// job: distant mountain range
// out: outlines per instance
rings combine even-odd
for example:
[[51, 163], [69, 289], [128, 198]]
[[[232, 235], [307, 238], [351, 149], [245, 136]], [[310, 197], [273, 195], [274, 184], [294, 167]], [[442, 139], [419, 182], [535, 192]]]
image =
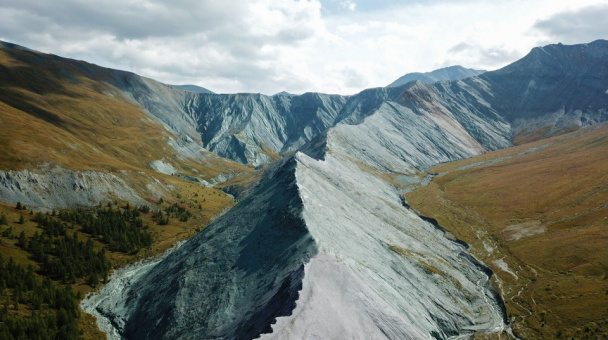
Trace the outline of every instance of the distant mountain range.
[[274, 96], [294, 96], [294, 94], [289, 93], [285, 91], [280, 91], [282, 92], [279, 92], [273, 95]]
[[458, 65], [435, 70], [430, 72], [422, 73], [417, 72], [413, 73], [409, 73], [404, 75], [387, 86], [392, 87], [396, 87], [416, 80], [428, 83], [439, 81], [449, 81], [462, 79], [477, 76], [487, 71], [483, 70], [468, 69]]
[[[526, 57], [499, 70], [461, 79], [426, 82], [419, 78], [401, 85], [366, 90], [351, 96], [306, 93], [301, 95], [213, 94], [180, 90], [144, 77], [4, 44], [0, 45], [0, 167], [0, 199], [13, 204], [17, 201], [36, 207], [92, 205], [114, 196], [140, 204], [152, 196], [187, 185], [212, 185], [260, 167], [260, 178], [232, 209], [160, 262], [131, 271], [102, 292], [93, 310], [113, 337], [158, 339], [221, 338], [301, 339], [306, 337], [323, 339], [364, 338], [390, 339], [467, 337], [478, 333], [511, 334], [510, 315], [490, 279], [492, 271], [470, 254], [468, 246], [441, 228], [437, 222], [412, 210], [402, 194], [412, 189], [428, 185], [434, 175], [425, 172], [429, 167], [581, 129], [608, 120], [608, 40], [578, 45], [550, 45], [533, 49]], [[443, 70], [432, 77], [451, 77], [459, 73]]]

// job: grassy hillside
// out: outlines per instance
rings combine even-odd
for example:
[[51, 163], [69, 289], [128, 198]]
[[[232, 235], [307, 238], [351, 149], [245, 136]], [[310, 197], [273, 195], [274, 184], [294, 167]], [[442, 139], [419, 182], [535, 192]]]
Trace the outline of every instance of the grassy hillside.
[[251, 171], [248, 167], [220, 158], [208, 152], [197, 159], [182, 157], [167, 143], [170, 137], [178, 141], [180, 136], [175, 136], [161, 124], [146, 114], [141, 106], [123, 96], [122, 91], [112, 85], [114, 74], [121, 72], [99, 67], [85, 62], [66, 59], [0, 43], [0, 161], [0, 170], [34, 169], [48, 163], [75, 170], [98, 170], [102, 171], [133, 170], [147, 171], [152, 160], [166, 159], [175, 165], [180, 173], [201, 177], [211, 177], [221, 173]]
[[549, 338], [553, 337], [600, 338], [608, 336], [608, 260], [605, 253], [608, 248], [608, 144], [608, 125], [602, 124], [569, 134], [487, 154], [471, 159], [440, 165], [428, 171], [438, 174], [430, 184], [407, 194], [408, 203], [422, 214], [436, 219], [441, 225], [460, 239], [471, 245], [471, 251], [495, 271], [494, 285], [502, 292], [515, 335], [525, 338]]

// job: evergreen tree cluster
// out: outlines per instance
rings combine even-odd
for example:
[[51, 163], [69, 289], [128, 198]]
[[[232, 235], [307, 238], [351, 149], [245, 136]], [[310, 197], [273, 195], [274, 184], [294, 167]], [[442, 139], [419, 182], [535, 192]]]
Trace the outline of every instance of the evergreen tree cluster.
[[[5, 228], [0, 227], [0, 235], [17, 240], [16, 245], [32, 254], [32, 259], [39, 263], [40, 269], [37, 273], [43, 276], [44, 280], [40, 279], [31, 265], [27, 269], [17, 264], [12, 257], [4, 261], [0, 253], [0, 339], [81, 339], [77, 321], [80, 315], [78, 304], [81, 297], [75, 295], [71, 289], [70, 284], [85, 281], [94, 288], [100, 281], [106, 282], [111, 266], [104, 249], [96, 251], [94, 239], [80, 240], [78, 233], [69, 231], [76, 224], [83, 226], [81, 231], [91, 235], [108, 245], [110, 249], [127, 253], [134, 253], [145, 247], [151, 247], [152, 238], [141, 218], [141, 213], [147, 213], [151, 210], [147, 206], [137, 207], [125, 206], [117, 209], [110, 203], [107, 208], [58, 210], [48, 214], [37, 213], [32, 220], [37, 222], [40, 229], [30, 238], [22, 230], [17, 237], [12, 225]], [[0, 226], [8, 225], [8, 219], [5, 214], [0, 214]], [[60, 288], [51, 279], [62, 282], [66, 288]], [[27, 208], [19, 203], [16, 208], [21, 211]], [[24, 216], [20, 215], [19, 223], [26, 223]]]
[[22, 241], [23, 234], [19, 239], [18, 244], [28, 251], [33, 254], [34, 259], [41, 264], [41, 270], [42, 274], [65, 283], [75, 283], [77, 278], [87, 278], [87, 282], [92, 286], [95, 287], [99, 281], [99, 277], [107, 279], [111, 266], [105, 254], [105, 248], [95, 252], [94, 246], [94, 242], [90, 239], [85, 242], [78, 240], [78, 233], [76, 232], [71, 236], [59, 237], [55, 237], [46, 232], [40, 233], [36, 232], [34, 236], [27, 241]]
[[8, 225], [8, 220], [5, 214], [3, 212], [0, 216], [0, 225]]
[[[2, 307], [0, 307], [0, 339], [10, 340], [17, 339], [81, 339], [77, 323], [80, 313], [77, 296], [73, 292], [71, 287], [59, 288], [48, 279], [41, 280], [37, 278], [32, 267], [25, 268], [15, 262], [12, 257], [5, 261], [0, 254], [0, 299]], [[11, 310], [20, 310], [20, 304], [25, 304], [31, 309], [31, 315], [27, 318], [17, 315]]]
[[184, 222], [188, 221], [188, 219], [192, 217], [192, 216], [191, 212], [187, 211], [185, 207], [182, 207], [175, 203], [174, 204], [166, 208], [165, 211], [167, 214], [169, 216], [177, 218], [182, 222]]
[[128, 206], [123, 209], [113, 209], [111, 206], [106, 209], [98, 208], [94, 211], [81, 209], [67, 210], [60, 211], [58, 217], [64, 221], [75, 223], [82, 225], [82, 231], [97, 237], [104, 243], [109, 245], [111, 251], [119, 251], [125, 253], [135, 253], [143, 248], [150, 247], [152, 243], [152, 237], [150, 233], [146, 231], [147, 227], [143, 223], [140, 212], [136, 209], [132, 209]]
[[152, 218], [156, 221], [158, 225], [165, 225], [169, 224], [169, 215], [165, 215], [162, 210], [158, 210], [153, 213]]
[[47, 235], [55, 237], [60, 236], [65, 236], [67, 231], [67, 226], [62, 222], [38, 212], [35, 216], [35, 220], [38, 224], [44, 231]]
[[2, 229], [2, 231], [0, 233], [1, 236], [7, 238], [13, 238], [14, 236], [14, 230], [12, 226], [10, 226], [5, 229]]

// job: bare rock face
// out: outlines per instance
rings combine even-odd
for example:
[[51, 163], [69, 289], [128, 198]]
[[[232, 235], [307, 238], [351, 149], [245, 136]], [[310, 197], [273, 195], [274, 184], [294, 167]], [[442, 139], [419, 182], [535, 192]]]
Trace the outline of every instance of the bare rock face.
[[[187, 92], [129, 73], [88, 66], [91, 73], [99, 72], [126, 98], [140, 105], [151, 117], [165, 125], [179, 140], [167, 141], [182, 157], [196, 157], [204, 149], [246, 164], [259, 165], [282, 157], [239, 204], [172, 254], [133, 277], [119, 294], [103, 291], [96, 308], [114, 328], [116, 336], [131, 339], [248, 339], [257, 337], [282, 339], [321, 338], [441, 338], [467, 336], [477, 331], [500, 332], [505, 328], [502, 302], [488, 286], [489, 271], [469, 254], [463, 245], [446, 238], [441, 230], [403, 206], [398, 185], [413, 182], [416, 172], [439, 163], [465, 158], [512, 145], [517, 138], [541, 138], [607, 120], [608, 41], [597, 41], [589, 44], [572, 46], [554, 45], [534, 49], [527, 57], [503, 69], [460, 80], [428, 83], [417, 81], [395, 87], [370, 89], [353, 96], [315, 94], [266, 96], [257, 94], [222, 95]], [[136, 203], [145, 191], [165, 190], [150, 177], [135, 183], [134, 174], [75, 171], [54, 168], [44, 172], [0, 171], [0, 199], [39, 207], [96, 204], [113, 195]], [[173, 173], [172, 166], [160, 159], [151, 165], [160, 172]]]
[[258, 165], [270, 162], [278, 155], [290, 154], [316, 136], [339, 123], [355, 124], [365, 117], [372, 115], [384, 104], [397, 104], [415, 112], [441, 112], [454, 118], [475, 139], [487, 149], [496, 149], [508, 146], [529, 135], [536, 139], [562, 133], [608, 120], [608, 86], [604, 83], [608, 73], [608, 41], [600, 40], [588, 44], [566, 46], [561, 44], [535, 48], [524, 58], [500, 70], [485, 72], [455, 67], [439, 70], [424, 77], [410, 77], [408, 82], [400, 82], [385, 88], [370, 89], [353, 96], [345, 96], [308, 93], [301, 95], [287, 95], [233, 94], [221, 95], [180, 91], [145, 78], [117, 73], [113, 82], [125, 91], [124, 95], [140, 104], [153, 116], [177, 134], [187, 136], [193, 142], [219, 155], [245, 164]]
[[[485, 98], [495, 110], [511, 124], [514, 137], [526, 132], [544, 129], [543, 138], [599, 123], [608, 119], [608, 96], [605, 92], [608, 87], [605, 80], [608, 76], [608, 40], [598, 40], [588, 44], [570, 45], [558, 44], [535, 48], [524, 58], [502, 69], [479, 76], [480, 83], [486, 89]], [[464, 80], [472, 85], [476, 78]]]
[[[199, 338], [232, 339], [372, 338], [403, 339], [466, 337], [477, 331], [494, 333], [506, 330], [504, 305], [488, 285], [490, 271], [469, 254], [462, 243], [447, 239], [440, 228], [412, 212], [401, 200], [397, 182], [411, 183], [417, 170], [512, 145], [514, 134], [550, 123], [553, 130], [606, 120], [606, 94], [598, 77], [606, 80], [606, 41], [571, 47], [554, 45], [532, 51], [530, 55], [507, 68], [462, 80], [430, 83], [412, 82], [398, 87], [371, 89], [349, 97], [310, 94], [299, 96], [223, 95], [187, 95], [185, 113], [197, 122], [202, 144], [236, 160], [256, 164], [276, 153], [298, 150], [272, 167], [254, 189], [232, 209], [175, 252], [130, 281], [120, 294], [103, 291], [96, 309], [114, 325], [117, 336], [132, 339], [182, 339]], [[587, 92], [573, 88], [588, 85]], [[573, 71], [582, 67], [580, 78]]]
[[145, 205], [150, 204], [141, 197], [159, 197], [173, 190], [156, 179], [144, 174], [131, 171], [112, 173], [93, 171], [77, 171], [55, 167], [53, 168], [45, 168], [34, 171], [25, 170], [19, 171], [12, 170], [8, 171], [0, 171], [0, 200], [13, 204], [20, 202], [29, 208], [36, 209], [49, 210], [58, 207], [92, 206], [118, 198], [139, 205]]
[[303, 208], [294, 173], [296, 162], [292, 157], [268, 172], [252, 194], [244, 198], [236, 209], [232, 209], [195, 237], [155, 266], [145, 275], [129, 285], [121, 297], [111, 296], [96, 308], [111, 319], [113, 324], [121, 325], [118, 330], [123, 337], [136, 339], [197, 338], [253, 338], [262, 333], [270, 331], [270, 325], [275, 318], [290, 314], [295, 305], [304, 272], [304, 266], [318, 251], [315, 241], [308, 231], [301, 214]]
[[315, 136], [333, 125], [346, 100], [344, 96], [308, 93], [298, 96], [268, 96], [257, 94], [214, 95], [201, 95], [190, 98], [186, 106], [189, 112], [198, 122], [198, 130], [201, 134], [204, 146], [214, 153], [247, 164], [258, 165], [272, 161], [271, 154], [284, 154], [294, 151]]
[[320, 338], [329, 339], [366, 337], [375, 338], [404, 338], [443, 337], [471, 334], [475, 331], [500, 332], [505, 328], [501, 301], [489, 287], [489, 274], [486, 268], [468, 254], [462, 245], [446, 238], [443, 232], [402, 205], [399, 190], [384, 177], [399, 168], [404, 174], [437, 161], [460, 158], [484, 150], [453, 117], [434, 112], [415, 112], [395, 104], [382, 104], [372, 115], [359, 119], [356, 124], [339, 124], [311, 141], [298, 152], [273, 167], [253, 190], [234, 208], [147, 272], [130, 283], [120, 295], [102, 291], [97, 311], [111, 320], [120, 336], [129, 339], [194, 338], [249, 339], [257, 337], [283, 339]]

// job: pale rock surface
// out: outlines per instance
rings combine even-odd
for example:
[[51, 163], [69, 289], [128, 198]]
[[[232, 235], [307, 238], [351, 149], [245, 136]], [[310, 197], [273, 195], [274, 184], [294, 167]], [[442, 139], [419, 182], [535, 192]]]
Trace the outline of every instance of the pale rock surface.
[[158, 180], [143, 173], [125, 172], [110, 173], [93, 171], [76, 171], [57, 167], [52, 168], [44, 168], [34, 171], [25, 170], [19, 171], [12, 170], [8, 171], [0, 171], [0, 200], [12, 204], [19, 202], [32, 209], [43, 210], [79, 206], [90, 206], [116, 199], [125, 200], [137, 205], [146, 205], [150, 204], [142, 197], [160, 197], [170, 192], [173, 188], [163, 184]]
[[169, 163], [162, 160], [156, 160], [152, 162], [151, 161], [150, 166], [151, 168], [158, 172], [169, 175], [173, 175], [177, 173], [177, 171], [173, 166], [173, 165]]
[[[485, 150], [452, 119], [429, 114], [417, 126], [414, 112], [383, 103], [372, 115], [359, 119], [355, 125], [341, 124], [312, 140], [299, 152], [274, 166], [251, 192], [234, 208], [128, 286], [120, 296], [102, 290], [104, 302], [96, 310], [111, 319], [120, 334], [127, 339], [194, 338], [247, 339], [260, 335], [264, 338], [319, 339], [365, 338], [390, 339], [460, 336], [471, 335], [474, 331], [499, 332], [505, 328], [501, 301], [489, 287], [488, 270], [470, 255], [463, 246], [446, 238], [442, 230], [423, 220], [401, 204], [399, 190], [381, 176], [394, 169], [411, 169], [431, 163], [434, 157], [453, 159]], [[395, 142], [377, 138], [395, 128]], [[418, 136], [427, 137], [420, 145], [411, 144]], [[374, 150], [361, 149], [362, 145], [372, 146]]]

